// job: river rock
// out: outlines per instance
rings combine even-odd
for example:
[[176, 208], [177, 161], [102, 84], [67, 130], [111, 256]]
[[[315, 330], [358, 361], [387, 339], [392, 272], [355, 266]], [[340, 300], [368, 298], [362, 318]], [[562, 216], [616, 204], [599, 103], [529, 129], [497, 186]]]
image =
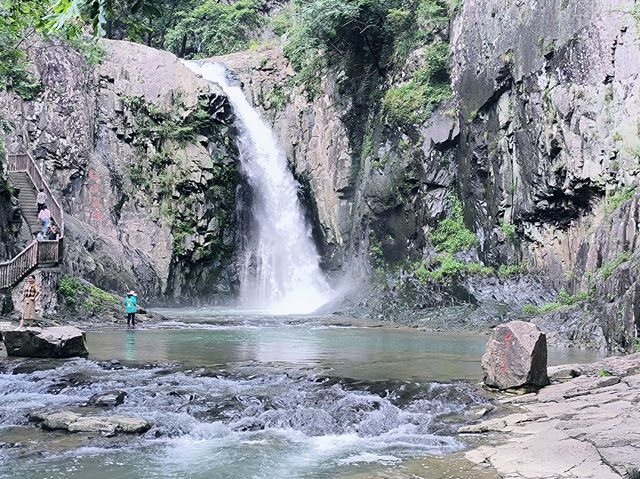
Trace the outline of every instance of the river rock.
[[45, 358], [66, 358], [78, 356], [84, 357], [88, 356], [88, 351], [86, 346], [85, 333], [79, 329], [71, 326], [64, 326], [60, 327], [40, 328], [30, 328], [6, 331], [3, 335], [8, 356], [34, 357]]
[[51, 412], [43, 411], [30, 414], [29, 419], [40, 424], [43, 429], [50, 430], [65, 430], [71, 432], [91, 432], [100, 433], [106, 435], [112, 435], [120, 433], [129, 434], [145, 433], [151, 426], [149, 422], [142, 418], [121, 416], [87, 416], [76, 413], [72, 411], [64, 410], [65, 411]]
[[514, 321], [497, 326], [494, 330], [482, 358], [482, 367], [485, 373], [484, 382], [487, 386], [494, 387], [502, 390], [521, 387], [541, 387], [549, 384], [549, 379], [547, 375], [547, 351], [546, 336], [535, 325], [522, 321]]
[[107, 391], [93, 395], [89, 400], [88, 403], [89, 406], [102, 407], [114, 407], [123, 404], [127, 394], [125, 391], [115, 390]]

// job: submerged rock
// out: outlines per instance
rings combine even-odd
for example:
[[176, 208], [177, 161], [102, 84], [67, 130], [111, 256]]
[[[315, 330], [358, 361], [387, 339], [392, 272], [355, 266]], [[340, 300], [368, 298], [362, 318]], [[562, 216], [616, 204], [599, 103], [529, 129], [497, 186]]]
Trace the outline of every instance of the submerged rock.
[[50, 430], [65, 430], [71, 432], [91, 432], [100, 433], [106, 435], [112, 435], [120, 433], [129, 434], [134, 434], [143, 433], [150, 429], [150, 423], [144, 419], [135, 417], [115, 416], [86, 416], [70, 411], [66, 411], [51, 412], [43, 411], [30, 414], [29, 419], [40, 424], [43, 429]]
[[86, 346], [85, 333], [79, 329], [71, 326], [39, 328], [29, 328], [3, 332], [3, 336], [8, 355], [13, 356], [47, 358], [66, 358], [78, 356], [84, 357], [88, 356], [88, 351]]
[[484, 382], [488, 386], [497, 388], [501, 390], [522, 387], [541, 387], [549, 384], [549, 379], [547, 373], [547, 351], [546, 336], [535, 325], [522, 321], [514, 321], [500, 325], [495, 328], [482, 358], [482, 367], [485, 372]]
[[88, 402], [88, 406], [103, 407], [114, 407], [123, 404], [127, 394], [125, 391], [116, 390], [113, 390], [95, 394], [91, 397]]

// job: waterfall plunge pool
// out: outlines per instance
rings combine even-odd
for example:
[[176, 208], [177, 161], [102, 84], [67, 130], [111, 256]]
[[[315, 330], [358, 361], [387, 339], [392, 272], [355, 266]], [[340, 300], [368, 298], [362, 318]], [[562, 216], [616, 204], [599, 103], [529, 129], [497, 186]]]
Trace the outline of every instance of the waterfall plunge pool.
[[[493, 478], [491, 472], [471, 470], [458, 454], [467, 446], [455, 433], [459, 425], [469, 420], [468, 413], [487, 404], [472, 384], [481, 378], [479, 362], [487, 337], [470, 335], [433, 334], [411, 329], [357, 326], [338, 327], [331, 318], [307, 317], [279, 317], [220, 309], [162, 311], [173, 319], [155, 329], [88, 333], [89, 359], [57, 360], [3, 359], [0, 366], [0, 478], [221, 478], [316, 479], [341, 478]], [[145, 436], [104, 438], [98, 435], [43, 432], [28, 423], [25, 414], [38, 409], [69, 408], [91, 414], [102, 411], [81, 407], [94, 393], [114, 389], [127, 391], [126, 403], [106, 413], [144, 417], [154, 424]], [[551, 363], [591, 361], [599, 357], [594, 353], [568, 349], [550, 351]], [[123, 364], [110, 364], [112, 358]]]

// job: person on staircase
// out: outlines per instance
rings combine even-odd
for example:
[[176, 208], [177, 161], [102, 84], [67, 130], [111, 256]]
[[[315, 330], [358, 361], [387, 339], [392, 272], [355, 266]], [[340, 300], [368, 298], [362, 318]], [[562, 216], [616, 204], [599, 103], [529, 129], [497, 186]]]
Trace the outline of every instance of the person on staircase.
[[36, 283], [35, 275], [30, 275], [26, 283], [22, 292], [22, 310], [21, 319], [18, 327], [23, 329], [25, 320], [28, 321], [33, 321], [35, 317], [36, 300], [40, 293], [40, 291]]
[[38, 219], [40, 222], [42, 230], [43, 236], [44, 234], [46, 238], [47, 231], [49, 227], [51, 219], [51, 213], [47, 206], [45, 205], [43, 210], [40, 211], [38, 215]]
[[52, 224], [49, 228], [47, 232], [47, 239], [51, 241], [59, 240], [60, 234], [56, 224]]
[[47, 196], [43, 188], [40, 188], [38, 193], [37, 196], [37, 209], [38, 213], [42, 210], [46, 208], [46, 204]]

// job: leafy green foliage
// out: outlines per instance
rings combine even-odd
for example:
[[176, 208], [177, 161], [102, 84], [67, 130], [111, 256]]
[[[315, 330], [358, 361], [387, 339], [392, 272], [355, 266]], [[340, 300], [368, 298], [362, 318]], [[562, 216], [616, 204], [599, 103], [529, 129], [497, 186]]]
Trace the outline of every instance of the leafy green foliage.
[[597, 373], [597, 376], [600, 377], [607, 377], [611, 376], [611, 373], [608, 371], [604, 369], [600, 369]]
[[517, 237], [517, 229], [516, 225], [509, 223], [504, 223], [500, 225], [501, 230], [505, 236], [509, 239], [513, 241], [515, 241]]
[[0, 0], [0, 91], [12, 91], [25, 100], [33, 100], [38, 94], [41, 88], [40, 84], [29, 70], [25, 53], [21, 48], [26, 39], [42, 27], [42, 17], [46, 4], [24, 0]]
[[537, 315], [541, 315], [553, 312], [581, 303], [591, 300], [591, 294], [586, 291], [580, 291], [574, 295], [572, 295], [563, 290], [559, 292], [559, 294], [555, 302], [548, 303], [538, 306], [531, 304], [526, 305], [522, 308], [522, 312], [528, 315], [534, 316]]
[[413, 273], [416, 278], [421, 284], [436, 283], [449, 283], [453, 278], [461, 276], [465, 274], [483, 276], [491, 276], [495, 273], [494, 269], [475, 262], [466, 263], [457, 259], [451, 254], [447, 254], [436, 256], [430, 264], [427, 264], [423, 261], [415, 264]]
[[598, 271], [601, 279], [604, 280], [608, 279], [622, 264], [630, 260], [632, 256], [630, 252], [623, 252], [618, 255], [612, 260], [609, 262], [604, 264]]
[[515, 263], [517, 264], [505, 265], [500, 265], [498, 269], [498, 276], [502, 279], [506, 279], [511, 277], [518, 276], [527, 272], [527, 268], [526, 264], [522, 263]]
[[617, 210], [624, 202], [631, 200], [635, 196], [636, 188], [635, 186], [625, 186], [616, 191], [615, 193], [607, 198], [605, 205], [605, 213], [610, 214]]
[[474, 233], [465, 226], [461, 202], [456, 198], [453, 203], [452, 217], [442, 220], [431, 234], [430, 238], [436, 249], [436, 251], [445, 252], [452, 254], [463, 250], [467, 250], [477, 245], [477, 239]]
[[90, 313], [98, 313], [118, 304], [120, 300], [113, 295], [91, 284], [83, 282], [78, 278], [70, 276], [64, 276], [58, 281], [57, 292], [59, 297], [65, 306], [74, 308], [79, 306], [83, 310]]
[[448, 70], [448, 43], [437, 41], [427, 46], [425, 50], [425, 66], [415, 72], [409, 82], [398, 87], [390, 88], [383, 99], [383, 109], [389, 120], [397, 125], [413, 125], [422, 123], [429, 117], [435, 106], [450, 98], [452, 93], [449, 83]]
[[431, 105], [438, 103], [449, 96], [447, 74], [447, 44], [436, 39], [435, 33], [446, 29], [449, 20], [447, 3], [441, 0], [322, 0], [294, 0], [286, 21], [278, 24], [278, 33], [285, 34], [284, 52], [297, 74], [296, 80], [312, 94], [317, 93], [320, 76], [325, 69], [341, 67], [347, 83], [364, 82], [363, 86], [374, 76], [384, 79], [389, 71], [403, 64], [408, 54], [420, 45], [427, 45], [425, 68], [416, 74], [416, 78], [410, 85], [390, 94], [387, 103], [390, 111], [399, 111], [399, 116], [407, 117], [411, 105], [419, 105], [418, 114], [426, 116]]
[[122, 18], [128, 16], [140, 14], [146, 17], [160, 16], [160, 12], [154, 0], [58, 0], [52, 3], [49, 13], [44, 17], [45, 25], [49, 31], [64, 31], [69, 35], [75, 37], [79, 35], [86, 24], [91, 24], [95, 37], [104, 37], [107, 33], [106, 29], [108, 21], [118, 17]]
[[263, 22], [259, 14], [260, 1], [256, 0], [240, 0], [230, 5], [212, 0], [206, 0], [193, 9], [186, 10], [178, 14], [179, 22], [166, 34], [166, 47], [181, 57], [190, 58], [200, 58], [208, 56], [214, 56], [241, 50], [248, 46], [252, 31], [258, 28]]

